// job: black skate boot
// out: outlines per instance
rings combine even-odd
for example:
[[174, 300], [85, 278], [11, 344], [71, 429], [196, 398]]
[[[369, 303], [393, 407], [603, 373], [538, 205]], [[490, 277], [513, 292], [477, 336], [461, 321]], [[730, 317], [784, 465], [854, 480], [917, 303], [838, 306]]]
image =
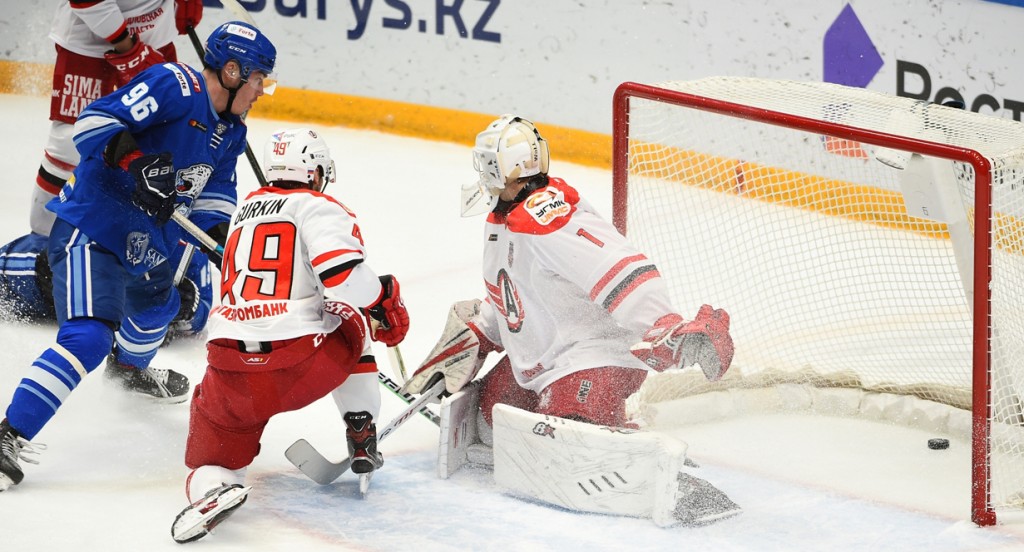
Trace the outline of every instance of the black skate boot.
[[162, 402], [173, 403], [183, 402], [187, 399], [190, 387], [188, 378], [182, 374], [171, 370], [149, 367], [142, 369], [118, 362], [114, 354], [108, 356], [104, 376], [110, 381], [117, 383], [124, 390], [145, 395], [157, 399]]
[[19, 434], [9, 423], [5, 417], [0, 423], [0, 491], [4, 491], [13, 485], [17, 485], [23, 480], [24, 474], [18, 462], [19, 459], [29, 463], [38, 464], [36, 460], [27, 457], [28, 454], [38, 454], [38, 450], [46, 447], [43, 445], [30, 443]]
[[342, 416], [347, 426], [346, 436], [348, 442], [349, 456], [352, 460], [350, 469], [357, 474], [363, 474], [372, 472], [383, 465], [383, 456], [377, 449], [377, 443], [376, 428], [371, 415], [367, 412], [349, 412]]

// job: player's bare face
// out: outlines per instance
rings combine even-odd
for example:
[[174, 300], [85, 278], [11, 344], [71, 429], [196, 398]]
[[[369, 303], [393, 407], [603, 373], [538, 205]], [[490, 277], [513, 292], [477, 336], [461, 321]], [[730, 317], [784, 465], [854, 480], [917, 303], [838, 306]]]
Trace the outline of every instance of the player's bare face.
[[233, 114], [240, 115], [250, 110], [259, 98], [264, 95], [267, 76], [261, 72], [257, 71], [253, 71], [243, 85], [239, 87], [231, 110]]

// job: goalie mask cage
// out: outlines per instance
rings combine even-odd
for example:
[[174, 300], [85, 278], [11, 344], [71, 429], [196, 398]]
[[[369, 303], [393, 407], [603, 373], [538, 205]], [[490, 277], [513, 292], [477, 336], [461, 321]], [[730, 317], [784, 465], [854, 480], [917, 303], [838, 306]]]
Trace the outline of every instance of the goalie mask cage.
[[[1024, 510], [1024, 442], [1020, 393], [1024, 388], [1024, 136], [1022, 123], [867, 90], [822, 83], [720, 77], [652, 85], [624, 83], [615, 91], [613, 123], [614, 221], [619, 230], [656, 262], [679, 309], [694, 313], [703, 302], [729, 310], [736, 351], [732, 367], [721, 382], [708, 383], [693, 369], [652, 375], [634, 399], [641, 409], [713, 393], [735, 394], [744, 389], [837, 389], [856, 414], [876, 418], [894, 417], [920, 427], [970, 435], [972, 446], [972, 519], [983, 526], [996, 523], [996, 514]], [[779, 403], [800, 402], [784, 393], [768, 400]]]

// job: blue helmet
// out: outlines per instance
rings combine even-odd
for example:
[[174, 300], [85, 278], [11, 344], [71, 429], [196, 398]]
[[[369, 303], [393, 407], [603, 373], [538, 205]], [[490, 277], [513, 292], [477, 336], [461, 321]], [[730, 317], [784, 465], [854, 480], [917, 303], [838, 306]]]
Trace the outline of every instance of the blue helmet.
[[240, 65], [242, 78], [247, 79], [252, 71], [259, 71], [267, 75], [273, 74], [276, 58], [276, 49], [269, 39], [256, 28], [244, 22], [234, 21], [223, 24], [211, 33], [206, 43], [206, 52], [204, 56], [204, 64], [214, 69], [221, 69], [229, 61], [234, 60]]

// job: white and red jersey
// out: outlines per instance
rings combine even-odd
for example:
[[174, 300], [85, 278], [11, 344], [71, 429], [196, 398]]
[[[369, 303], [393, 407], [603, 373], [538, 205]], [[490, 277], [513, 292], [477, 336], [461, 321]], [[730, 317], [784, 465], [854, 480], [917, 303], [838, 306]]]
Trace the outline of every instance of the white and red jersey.
[[102, 58], [105, 52], [112, 50], [112, 42], [126, 32], [138, 34], [143, 42], [157, 50], [172, 42], [178, 34], [175, 22], [175, 0], [67, 0], [60, 2], [51, 26], [50, 38], [63, 48], [84, 56]]
[[329, 195], [305, 189], [289, 190], [267, 186], [253, 192], [239, 205], [232, 218], [225, 247], [220, 289], [220, 305], [212, 310], [208, 326], [209, 339], [224, 338], [249, 341], [274, 341], [334, 331], [340, 324], [340, 317], [324, 311], [325, 300], [345, 303], [357, 309], [372, 305], [379, 300], [383, 290], [378, 277], [365, 263], [366, 253], [356, 215]]
[[483, 274], [488, 295], [475, 322], [488, 338], [505, 348], [520, 386], [538, 392], [554, 381], [579, 370], [610, 366], [648, 369], [628, 351], [661, 316], [673, 312], [665, 285], [653, 262], [639, 252], [563, 180], [550, 177], [548, 186], [535, 191], [505, 215], [491, 212], [486, 223]]

